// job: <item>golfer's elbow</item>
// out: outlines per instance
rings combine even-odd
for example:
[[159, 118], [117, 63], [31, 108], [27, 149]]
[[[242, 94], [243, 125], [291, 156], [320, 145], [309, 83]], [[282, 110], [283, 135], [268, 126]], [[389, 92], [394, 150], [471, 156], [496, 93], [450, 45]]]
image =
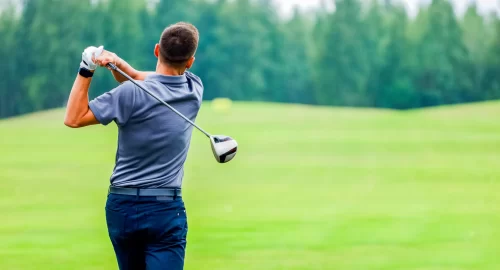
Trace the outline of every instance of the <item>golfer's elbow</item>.
[[67, 127], [72, 128], [79, 128], [81, 127], [78, 123], [70, 121], [64, 121], [64, 123]]
[[75, 119], [72, 119], [66, 116], [64, 120], [64, 125], [65, 125], [70, 128], [79, 128], [83, 126]]

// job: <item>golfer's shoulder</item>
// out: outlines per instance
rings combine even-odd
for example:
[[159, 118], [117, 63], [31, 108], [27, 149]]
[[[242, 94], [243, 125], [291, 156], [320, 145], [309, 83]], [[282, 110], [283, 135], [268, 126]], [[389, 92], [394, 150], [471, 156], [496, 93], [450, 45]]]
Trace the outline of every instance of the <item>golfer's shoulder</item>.
[[110, 89], [109, 93], [117, 95], [128, 95], [133, 94], [134, 91], [136, 87], [132, 82], [128, 81], [124, 81], [117, 86], [111, 90]]
[[187, 79], [190, 79], [198, 84], [203, 88], [203, 84], [201, 79], [198, 76], [191, 72], [187, 71], [185, 72]]
[[[122, 82], [119, 87], [121, 87], [123, 92], [126, 92], [126, 95], [131, 96], [135, 96], [137, 93], [141, 93], [141, 91], [139, 87], [135, 84], [132, 82], [127, 80], [127, 81]], [[149, 89], [152, 87], [156, 87], [153, 83], [152, 85], [152, 81], [148, 81], [146, 80], [144, 81], [138, 80], [134, 82], [144, 87]]]
[[121, 89], [122, 90], [130, 90], [128, 89], [134, 90], [136, 87], [132, 82], [127, 80], [128, 81], [125, 81], [121, 83], [120, 84], [117, 88]]

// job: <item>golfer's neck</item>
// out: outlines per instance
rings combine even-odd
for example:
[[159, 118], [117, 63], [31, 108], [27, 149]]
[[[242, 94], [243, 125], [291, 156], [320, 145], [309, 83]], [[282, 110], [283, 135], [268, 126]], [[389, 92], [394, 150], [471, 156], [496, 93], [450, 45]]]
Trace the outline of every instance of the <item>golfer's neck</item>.
[[159, 74], [169, 76], [178, 76], [183, 75], [186, 69], [185, 68], [183, 69], [174, 68], [163, 64], [158, 64], [156, 69], [156, 73]]

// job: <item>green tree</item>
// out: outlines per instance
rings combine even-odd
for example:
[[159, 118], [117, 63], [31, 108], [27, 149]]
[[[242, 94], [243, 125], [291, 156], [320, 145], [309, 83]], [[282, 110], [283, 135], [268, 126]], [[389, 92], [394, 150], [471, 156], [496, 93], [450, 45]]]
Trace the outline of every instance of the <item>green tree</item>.
[[412, 74], [409, 62], [413, 54], [407, 35], [409, 21], [404, 7], [396, 4], [387, 6], [388, 12], [388, 22], [387, 26], [388, 42], [385, 51], [383, 64], [380, 70], [380, 87], [376, 93], [374, 106], [381, 107], [403, 109], [418, 107], [418, 97], [412, 82]]
[[467, 101], [475, 101], [484, 98], [484, 91], [483, 86], [487, 70], [487, 53], [488, 49], [492, 44], [494, 35], [490, 33], [489, 25], [485, 21], [484, 17], [479, 14], [477, 8], [475, 1], [469, 5], [462, 21], [462, 27], [464, 34], [464, 42], [469, 52], [469, 65], [468, 72], [470, 75], [472, 85], [465, 91], [466, 95], [462, 98]]
[[284, 24], [284, 33], [283, 44], [277, 48], [283, 60], [282, 66], [278, 67], [280, 72], [278, 78], [283, 82], [282, 91], [287, 91], [287, 96], [285, 100], [275, 100], [278, 101], [284, 101], [296, 103], [314, 103], [314, 86], [312, 82], [312, 78], [314, 70], [311, 62], [313, 57], [312, 52], [314, 47], [313, 39], [313, 35], [311, 31], [312, 26], [298, 9], [295, 9], [293, 16], [289, 21]]
[[467, 99], [467, 89], [471, 87], [469, 75], [467, 72], [468, 60], [469, 58], [467, 49], [463, 42], [462, 31], [455, 16], [451, 3], [445, 0], [433, 0], [428, 10], [428, 20], [425, 26], [422, 37], [419, 41], [416, 52], [418, 63], [418, 70], [415, 83], [420, 97], [420, 105], [425, 106], [430, 106], [444, 104], [456, 103]]
[[[18, 114], [25, 113], [33, 111], [34, 107], [33, 100], [28, 98], [29, 94], [29, 85], [26, 78], [33, 76], [34, 58], [36, 57], [27, 56], [16, 52], [31, 52], [30, 35], [30, 31], [32, 27], [36, 22], [35, 20], [37, 8], [37, 2], [34, 0], [24, 0], [22, 3], [22, 12], [18, 24], [18, 30], [16, 36], [16, 49], [14, 55], [15, 63], [24, 63], [21, 65], [17, 65], [15, 69], [16, 73], [15, 79], [18, 80], [18, 86], [19, 88], [14, 91], [15, 95], [13, 105], [13, 113]], [[3, 17], [14, 13], [5, 13], [0, 15]]]
[[241, 0], [237, 1], [220, 1], [215, 3], [218, 7], [218, 22], [212, 30], [212, 42], [206, 49], [206, 54], [199, 55], [212, 65], [205, 73], [206, 99], [217, 97], [229, 97], [238, 100], [263, 100], [267, 90], [264, 68], [269, 61], [270, 50], [272, 43], [268, 37], [269, 31], [259, 17], [259, 5], [249, 0]]
[[370, 104], [367, 93], [367, 79], [370, 71], [369, 56], [365, 47], [362, 28], [365, 27], [361, 13], [361, 8], [360, 3], [356, 0], [338, 0], [336, 3], [336, 11], [319, 22], [327, 24], [316, 29], [323, 30], [317, 44], [317, 51], [315, 65], [318, 70], [315, 72], [314, 81], [316, 82], [315, 93], [316, 104], [335, 105], [366, 106]]
[[138, 43], [139, 47], [135, 57], [138, 68], [146, 70], [155, 70], [155, 65], [157, 60], [154, 54], [154, 46], [159, 42], [160, 32], [148, 31], [145, 29], [155, 29], [156, 25], [156, 16], [154, 6], [149, 7], [145, 6], [139, 10], [139, 25], [142, 39]]
[[[62, 106], [65, 102], [78, 68], [83, 46], [80, 41], [85, 28], [81, 23], [89, 17], [85, 11], [90, 9], [90, 2], [74, 0], [31, 0], [25, 2], [23, 17], [21, 24], [22, 30], [20, 34], [22, 41], [19, 46], [23, 52], [29, 52], [30, 56], [22, 59], [27, 65], [21, 72], [24, 76], [23, 87], [27, 90], [24, 102], [31, 104], [31, 109], [37, 110]], [[57, 9], [52, 8], [57, 5]]]
[[15, 15], [14, 6], [8, 6], [0, 15], [0, 37], [2, 37], [2, 46], [0, 46], [0, 59], [3, 59], [4, 64], [0, 65], [0, 74], [2, 74], [2, 78], [0, 81], [0, 118], [22, 113], [24, 112], [23, 108], [17, 105], [22, 104], [23, 93], [19, 90], [21, 89], [17, 70], [24, 64], [15, 60], [18, 55], [17, 45], [18, 39], [16, 34], [19, 29], [19, 22]]
[[381, 73], [386, 61], [387, 46], [390, 41], [390, 36], [388, 31], [388, 20], [387, 7], [378, 1], [374, 0], [369, 3], [369, 8], [365, 18], [364, 19], [364, 25], [367, 25], [361, 29], [363, 31], [362, 36], [364, 44], [364, 49], [368, 55], [367, 59], [368, 65], [368, 78], [366, 88], [368, 106], [374, 106], [381, 90], [386, 86], [387, 81], [383, 78]]
[[484, 77], [483, 88], [485, 89], [483, 94], [484, 99], [500, 99], [500, 18], [495, 16], [491, 18], [495, 31], [494, 41], [491, 44], [487, 52], [486, 73]]
[[286, 42], [286, 37], [285, 30], [283, 26], [283, 22], [276, 14], [277, 7], [272, 1], [266, 0], [257, 0], [257, 4], [252, 11], [253, 16], [261, 23], [264, 30], [260, 33], [260, 50], [261, 58], [257, 64], [262, 67], [261, 71], [264, 82], [264, 86], [256, 99], [263, 100], [267, 100], [277, 102], [289, 102], [290, 90], [286, 88], [285, 81], [283, 80], [284, 76], [283, 68], [286, 64], [287, 57], [282, 50]]
[[[105, 49], [109, 50], [115, 53], [135, 67], [141, 69], [140, 64], [145, 64], [140, 59], [146, 55], [141, 53], [141, 46], [146, 33], [141, 25], [141, 13], [145, 12], [146, 7], [144, 1], [126, 0], [109, 0], [99, 2], [97, 6], [92, 10], [92, 15], [95, 19], [95, 25], [100, 26], [95, 28], [96, 32], [91, 39], [85, 41], [89, 43], [82, 46], [81, 51], [87, 46], [95, 45], [94, 46], [104, 45]], [[93, 97], [110, 90], [117, 86], [116, 82], [113, 79], [107, 72], [97, 71], [93, 85], [91, 88], [91, 96]], [[151, 64], [151, 68], [155, 67]]]

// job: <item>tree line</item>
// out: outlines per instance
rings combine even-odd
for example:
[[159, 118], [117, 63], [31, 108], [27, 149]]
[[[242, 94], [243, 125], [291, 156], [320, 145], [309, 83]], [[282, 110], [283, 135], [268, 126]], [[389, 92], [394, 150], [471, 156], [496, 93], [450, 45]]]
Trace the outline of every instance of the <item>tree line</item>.
[[[0, 118], [40, 110], [64, 106], [77, 71], [83, 49], [90, 45], [104, 45], [140, 70], [154, 70], [156, 61], [152, 51], [164, 27], [179, 21], [191, 22], [199, 28], [201, 38], [193, 71], [204, 80], [206, 100], [225, 96], [234, 100], [263, 101], [341, 106], [355, 106], [403, 109], [495, 99], [500, 98], [500, 20], [496, 14], [480, 15], [473, 1], [463, 16], [457, 17], [450, 2], [446, 0], [434, 0], [414, 18], [409, 17], [403, 6], [389, 0], [381, 1], [335, 0], [335, 13], [322, 6], [314, 12], [302, 12], [297, 9], [290, 18], [279, 17], [276, 4], [266, 0], [99, 0], [23, 0], [21, 6], [4, 6], [0, 18], [0, 75]], [[91, 88], [91, 98], [116, 86], [110, 75], [100, 70], [96, 75]]]

